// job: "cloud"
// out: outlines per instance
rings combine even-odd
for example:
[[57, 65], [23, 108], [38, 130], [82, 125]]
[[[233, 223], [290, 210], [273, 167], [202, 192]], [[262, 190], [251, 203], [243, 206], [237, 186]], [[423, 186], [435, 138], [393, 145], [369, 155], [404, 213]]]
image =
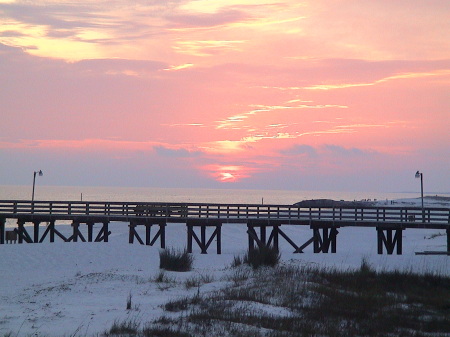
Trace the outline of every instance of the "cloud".
[[185, 28], [206, 27], [212, 27], [224, 25], [231, 23], [249, 20], [251, 17], [246, 13], [238, 10], [230, 9], [223, 9], [215, 13], [207, 13], [185, 14], [179, 14], [173, 15], [166, 17], [170, 22], [174, 23], [174, 28], [181, 29]]
[[184, 149], [186, 148], [170, 148], [165, 146], [159, 145], [153, 147], [157, 154], [161, 156], [166, 157], [183, 158], [196, 157], [200, 156], [203, 152], [196, 150], [195, 151]]
[[372, 150], [366, 150], [358, 148], [353, 147], [351, 148], [347, 148], [337, 145], [325, 144], [327, 145], [323, 145], [323, 150], [324, 148], [325, 153], [329, 153], [334, 155], [350, 157], [361, 156], [370, 156], [376, 154], [376, 152]]
[[0, 37], [22, 37], [26, 35], [16, 30], [3, 30], [5, 31], [0, 31]]
[[301, 144], [295, 144], [289, 148], [280, 150], [281, 155], [282, 154], [289, 155], [307, 155], [311, 157], [316, 157], [317, 155], [317, 150], [313, 147], [309, 145]]
[[310, 145], [302, 144], [296, 144], [286, 149], [282, 149], [278, 152], [284, 155], [294, 156], [301, 155], [306, 155], [310, 157], [326, 157], [330, 155], [335, 155], [348, 157], [367, 156], [376, 154], [377, 152], [373, 150], [362, 149], [354, 147], [348, 148], [338, 145], [326, 144], [316, 147]]
[[[82, 5], [78, 3], [68, 4], [44, 4], [37, 2], [32, 3], [14, 3], [0, 4], [0, 9], [4, 14], [4, 16], [22, 23], [27, 24], [49, 26], [55, 29], [72, 29], [82, 27], [96, 27], [101, 26], [93, 19], [98, 18], [98, 15], [94, 15], [96, 7], [92, 4], [91, 6], [84, 4]], [[65, 19], [60, 18], [65, 17]]]
[[164, 69], [166, 71], [175, 71], [182, 70], [190, 68], [194, 66], [194, 64], [190, 63], [185, 63], [187, 64], [177, 65], [178, 66], [173, 65], [169, 67]]
[[[311, 109], [345, 109], [349, 107], [345, 105], [327, 104], [293, 104], [299, 102], [306, 103], [306, 102], [296, 99], [288, 101], [285, 104], [279, 105], [252, 104], [248, 106], [252, 109], [251, 110], [240, 114], [227, 117], [225, 120], [217, 121], [216, 129], [239, 128], [243, 128], [237, 126], [237, 124], [245, 121], [251, 117], [259, 114], [276, 112], [281, 113], [288, 110]], [[272, 127], [275, 125], [282, 125], [278, 123], [275, 123], [268, 126]]]
[[0, 149], [48, 149], [68, 151], [83, 151], [87, 152], [96, 151], [103, 151], [107, 152], [114, 151], [149, 151], [156, 146], [154, 142], [147, 142], [127, 141], [111, 139], [97, 139], [93, 138], [89, 139], [32, 139], [6, 140], [0, 140]]
[[429, 77], [441, 77], [450, 75], [450, 69], [438, 69], [438, 70], [427, 72], [413, 72], [397, 74], [376, 80], [372, 82], [364, 83], [350, 83], [328, 84], [324, 84], [308, 86], [302, 89], [315, 90], [323, 90], [342, 89], [356, 87], [361, 87], [372, 86], [386, 82], [395, 80], [408, 79], [417, 79]]
[[167, 67], [167, 64], [162, 62], [147, 60], [138, 60], [116, 59], [93, 59], [89, 60], [81, 60], [72, 64], [72, 68], [77, 71], [82, 71], [86, 74], [121, 75], [143, 77], [154, 74], [158, 71], [163, 70]]
[[226, 51], [235, 51], [240, 50], [239, 46], [247, 42], [243, 40], [190, 40], [188, 41], [177, 41], [172, 48], [178, 53], [185, 54], [202, 57], [206, 56], [210, 56]]

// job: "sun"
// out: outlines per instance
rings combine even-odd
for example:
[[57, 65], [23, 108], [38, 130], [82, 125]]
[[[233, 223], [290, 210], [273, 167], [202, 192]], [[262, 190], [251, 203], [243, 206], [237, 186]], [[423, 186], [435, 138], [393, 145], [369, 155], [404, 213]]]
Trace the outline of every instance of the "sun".
[[207, 173], [211, 177], [213, 177], [216, 181], [224, 183], [234, 183], [251, 176], [250, 172], [253, 169], [245, 166], [237, 165], [218, 165], [212, 164], [210, 165], [201, 166], [201, 170]]
[[235, 182], [237, 179], [237, 177], [233, 174], [229, 172], [222, 172], [220, 173], [219, 174], [219, 181], [224, 182]]

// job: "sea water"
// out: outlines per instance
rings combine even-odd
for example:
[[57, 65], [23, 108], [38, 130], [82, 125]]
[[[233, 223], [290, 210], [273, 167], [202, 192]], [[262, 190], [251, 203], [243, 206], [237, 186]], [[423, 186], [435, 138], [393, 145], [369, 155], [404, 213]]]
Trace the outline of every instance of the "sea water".
[[[104, 187], [68, 186], [37, 186], [35, 188], [35, 201], [94, 201], [117, 202], [171, 202], [216, 203], [270, 204], [283, 205], [290, 205], [303, 200], [314, 199], [352, 200], [390, 200], [421, 197], [413, 193], [367, 192], [322, 191], [292, 190], [255, 190], [233, 189], [226, 188], [222, 189], [168, 188]], [[0, 200], [31, 200], [32, 186], [0, 186]]]

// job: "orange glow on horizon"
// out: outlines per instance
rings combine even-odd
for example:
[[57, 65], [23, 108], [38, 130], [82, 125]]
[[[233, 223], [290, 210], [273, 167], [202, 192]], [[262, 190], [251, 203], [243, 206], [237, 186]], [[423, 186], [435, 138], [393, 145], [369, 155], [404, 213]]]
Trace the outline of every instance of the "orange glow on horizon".
[[205, 172], [212, 177], [217, 181], [224, 183], [233, 183], [238, 182], [244, 179], [251, 177], [251, 173], [257, 170], [253, 168], [240, 165], [207, 165], [200, 168], [201, 170]]

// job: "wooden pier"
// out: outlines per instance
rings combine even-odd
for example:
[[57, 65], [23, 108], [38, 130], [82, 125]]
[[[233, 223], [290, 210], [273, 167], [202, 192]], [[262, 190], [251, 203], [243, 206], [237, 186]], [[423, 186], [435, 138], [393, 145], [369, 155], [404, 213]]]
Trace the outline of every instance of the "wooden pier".
[[[239, 223], [247, 226], [249, 249], [258, 246], [272, 246], [278, 248], [280, 238], [286, 240], [294, 249], [294, 253], [302, 253], [308, 246], [312, 245], [314, 253], [335, 253], [337, 249], [337, 240], [340, 227], [370, 227], [375, 229], [378, 253], [402, 254], [402, 231], [409, 229], [437, 229], [446, 230], [447, 238], [447, 251], [442, 253], [450, 254], [450, 208], [388, 207], [360, 206], [356, 207], [304, 207], [292, 205], [220, 204], [198, 203], [98, 202], [5, 200], [0, 202], [0, 244], [4, 244], [16, 237], [18, 243], [41, 243], [45, 241], [54, 242], [57, 238], [67, 242], [108, 242], [110, 221], [129, 223], [129, 243], [137, 242], [143, 245], [154, 245], [158, 240], [161, 248], [165, 248], [165, 228], [168, 223], [183, 224], [187, 226], [187, 250], [192, 253], [194, 242], [205, 255], [215, 239], [217, 254], [221, 254], [222, 240], [221, 235], [222, 229], [229, 223]], [[308, 226], [313, 234], [306, 242], [298, 243], [298, 238], [289, 237], [283, 230], [284, 226]], [[71, 221], [72, 235], [66, 237], [57, 228], [57, 221]], [[7, 230], [5, 224], [8, 218], [17, 220], [17, 227], [12, 230]], [[139, 236], [138, 227], [145, 227], [145, 237]], [[95, 233], [93, 224], [101, 224], [101, 228]], [[28, 231], [26, 223], [32, 224], [32, 234]]]

